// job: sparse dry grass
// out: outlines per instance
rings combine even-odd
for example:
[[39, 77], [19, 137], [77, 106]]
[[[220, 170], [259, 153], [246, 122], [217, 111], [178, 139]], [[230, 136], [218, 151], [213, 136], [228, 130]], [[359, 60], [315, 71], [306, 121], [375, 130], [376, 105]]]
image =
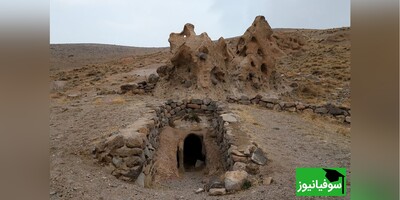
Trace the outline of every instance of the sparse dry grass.
[[103, 100], [100, 98], [96, 98], [93, 102], [93, 104], [98, 105], [99, 105], [103, 104]]
[[252, 124], [257, 125], [259, 125], [257, 121], [254, 117], [255, 116], [251, 114], [248, 109], [237, 109], [236, 112], [233, 112], [239, 116], [241, 121]]
[[349, 135], [350, 133], [350, 128], [346, 127], [339, 127], [336, 131], [336, 132], [345, 136], [345, 135]]
[[110, 96], [112, 97], [102, 98], [97, 98], [92, 102], [94, 105], [111, 104], [122, 104], [126, 103], [125, 97], [124, 99], [123, 96]]
[[332, 102], [342, 105], [350, 105], [350, 41], [348, 37], [350, 29], [337, 29], [327, 31], [323, 34], [310, 31], [304, 31], [303, 34], [309, 38], [301, 53], [288, 54], [288, 56], [281, 58], [276, 67], [279, 73], [284, 74], [289, 85], [294, 82], [298, 84], [298, 87], [293, 89], [293, 92], [286, 98], [302, 101], [308, 103]]
[[118, 96], [113, 98], [112, 97], [111, 104], [122, 104], [126, 102], [126, 101], [122, 96]]

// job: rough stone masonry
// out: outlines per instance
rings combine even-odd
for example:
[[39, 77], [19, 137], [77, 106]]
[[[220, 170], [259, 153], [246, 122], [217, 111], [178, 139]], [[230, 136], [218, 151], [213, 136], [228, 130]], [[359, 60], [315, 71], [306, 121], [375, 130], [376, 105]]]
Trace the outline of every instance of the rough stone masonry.
[[[93, 152], [95, 156], [103, 165], [108, 167], [114, 176], [122, 180], [135, 182], [140, 185], [146, 187], [151, 187], [155, 175], [154, 166], [155, 159], [154, 155], [157, 150], [159, 143], [159, 133], [162, 128], [169, 125], [173, 120], [193, 112], [198, 114], [207, 116], [210, 120], [214, 133], [215, 139], [218, 144], [223, 157], [225, 170], [230, 171], [243, 171], [241, 174], [245, 173], [254, 175], [259, 173], [259, 166], [267, 164], [267, 160], [262, 149], [258, 148], [256, 143], [251, 143], [248, 146], [239, 148], [234, 139], [236, 130], [232, 129], [231, 124], [237, 122], [226, 109], [224, 105], [210, 99], [193, 99], [179, 101], [167, 100], [164, 105], [157, 106], [137, 121], [116, 133], [111, 134], [109, 137], [97, 143]], [[227, 191], [237, 191], [238, 185], [234, 186], [232, 190], [228, 183]], [[237, 183], [233, 180], [237, 184], [243, 184], [244, 179]], [[228, 180], [230, 175], [227, 174]]]

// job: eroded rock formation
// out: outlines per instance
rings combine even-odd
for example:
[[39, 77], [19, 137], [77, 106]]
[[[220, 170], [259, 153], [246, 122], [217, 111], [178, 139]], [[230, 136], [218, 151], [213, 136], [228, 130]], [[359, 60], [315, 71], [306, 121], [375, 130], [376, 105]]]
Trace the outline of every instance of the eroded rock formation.
[[234, 48], [236, 52], [232, 51], [223, 37], [214, 43], [206, 33], [198, 35], [194, 32], [194, 25], [190, 24], [186, 24], [181, 33], [171, 33], [169, 39], [172, 56], [168, 65], [159, 68], [157, 71], [163, 81], [169, 82], [171, 86], [177, 86], [181, 85], [185, 88], [211, 90], [218, 92], [218, 88], [228, 89], [235, 88], [239, 88], [245, 91], [249, 89], [258, 90], [266, 90], [270, 89], [269, 84], [274, 75], [276, 57], [284, 54], [279, 48], [272, 36], [273, 31], [263, 16], [257, 16], [253, 23], [240, 38]]
[[274, 33], [268, 23], [263, 16], [257, 16], [252, 24], [240, 38], [236, 46], [236, 54], [238, 55], [233, 62], [236, 66], [235, 73], [238, 77], [240, 81], [249, 82], [255, 89], [259, 89], [264, 86], [268, 87], [268, 83], [271, 76], [275, 70], [276, 57], [282, 55], [283, 53], [279, 48], [271, 36]]
[[188, 23], [184, 27], [183, 31], [180, 33], [171, 33], [169, 39], [170, 45], [170, 49], [173, 55], [171, 59], [171, 65], [160, 68], [157, 72], [162, 76], [167, 78], [169, 80], [171, 79], [180, 83], [184, 84], [185, 87], [190, 87], [197, 84], [199, 86], [203, 88], [209, 88], [212, 84], [216, 84], [219, 82], [225, 82], [225, 75], [227, 74], [228, 66], [233, 57], [232, 52], [228, 49], [223, 37], [216, 43], [213, 42], [205, 32], [197, 36], [194, 30], [194, 25]]

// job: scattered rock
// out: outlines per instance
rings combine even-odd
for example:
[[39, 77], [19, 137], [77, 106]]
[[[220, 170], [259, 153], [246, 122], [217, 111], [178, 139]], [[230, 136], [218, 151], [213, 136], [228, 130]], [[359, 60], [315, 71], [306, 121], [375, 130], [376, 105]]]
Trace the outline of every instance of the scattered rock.
[[335, 116], [338, 121], [342, 123], [345, 122], [345, 116], [343, 115], [337, 115]]
[[240, 100], [239, 103], [245, 105], [250, 105], [251, 101], [249, 100]]
[[[147, 146], [144, 150], [144, 155], [145, 153], [146, 158], [152, 158], [154, 150], [149, 150], [154, 148], [150, 147], [148, 148]], [[150, 145], [151, 147], [151, 144]]]
[[328, 113], [328, 109], [327, 109], [324, 107], [318, 107], [320, 108], [316, 108], [314, 111], [315, 113], [322, 114], [327, 114]]
[[248, 163], [245, 168], [246, 171], [250, 174], [255, 175], [259, 173], [260, 171], [259, 167], [260, 168], [261, 167], [257, 164], [253, 163]]
[[306, 108], [304, 104], [300, 103], [301, 104], [296, 105], [296, 109], [299, 110], [304, 110]]
[[185, 88], [190, 88], [192, 85], [192, 81], [190, 80], [185, 80], [184, 85]]
[[237, 171], [241, 170], [245, 171], [246, 169], [246, 164], [242, 162], [235, 162], [232, 168], [233, 171]]
[[113, 163], [115, 167], [120, 168], [122, 165], [122, 159], [117, 157], [113, 157], [112, 159], [112, 163]]
[[224, 114], [220, 115], [225, 122], [233, 123], [237, 122], [237, 120], [233, 114], [231, 113], [227, 114]]
[[131, 136], [125, 138], [125, 143], [127, 147], [132, 148], [143, 148], [144, 144], [143, 138], [137, 134], [135, 135], [134, 134], [130, 135]]
[[144, 161], [140, 158], [142, 157], [136, 156], [130, 156], [126, 158], [124, 158], [124, 160], [125, 162], [128, 167], [132, 167], [140, 164]]
[[200, 168], [204, 166], [204, 162], [200, 160], [197, 160], [195, 164], [195, 168]]
[[279, 98], [276, 96], [272, 96], [272, 97], [270, 96], [268, 97], [263, 97], [262, 96], [261, 101], [263, 101], [267, 103], [277, 104], [279, 102]]
[[260, 99], [255, 98], [251, 100], [251, 103], [254, 104], [259, 104]]
[[143, 150], [139, 148], [129, 148], [125, 146], [122, 147], [118, 149], [113, 150], [110, 154], [114, 156], [126, 157], [131, 156], [136, 156], [142, 154]]
[[314, 113], [313, 109], [309, 108], [305, 109], [304, 108], [303, 113], [311, 114]]
[[247, 163], [247, 157], [241, 156], [231, 155], [233, 161], [236, 162], [240, 162]]
[[62, 91], [64, 90], [66, 85], [67, 85], [67, 81], [54, 81], [52, 85], [52, 89], [55, 91]]
[[231, 154], [238, 156], [244, 157], [246, 155], [242, 153], [236, 149], [232, 149], [231, 152]]
[[209, 105], [210, 104], [212, 100], [209, 98], [205, 98], [203, 101], [204, 106], [205, 105]]
[[216, 196], [225, 195], [226, 193], [226, 189], [224, 188], [211, 188], [209, 191], [209, 195], [212, 196]]
[[201, 105], [195, 104], [187, 104], [187, 106], [188, 108], [199, 109], [201, 108]]
[[273, 181], [272, 177], [266, 177], [265, 179], [264, 177], [263, 184], [266, 185], [270, 185]]
[[326, 106], [326, 107], [328, 111], [328, 113], [335, 116], [338, 115], [348, 115], [348, 113], [344, 110], [335, 106], [336, 105], [329, 104], [327, 105]]
[[121, 92], [124, 93], [129, 92], [127, 91], [132, 91], [138, 87], [137, 84], [133, 83], [128, 83], [130, 84], [125, 84], [120, 86]]
[[68, 94], [67, 97], [70, 98], [74, 99], [79, 97], [80, 95], [80, 93], [71, 93], [73, 94]]
[[[133, 167], [126, 173], [120, 173], [124, 176], [128, 178], [130, 179], [128, 180], [136, 180], [141, 173], [143, 168], [142, 164], [137, 166]], [[144, 185], [144, 182], [143, 183]]]
[[223, 181], [219, 179], [221, 178], [217, 177], [212, 177], [205, 186], [206, 187], [204, 187], [206, 191], [209, 191], [209, 189], [214, 188], [224, 188], [225, 186]]
[[297, 88], [298, 87], [298, 83], [294, 82], [289, 85], [289, 86], [293, 88]]
[[272, 103], [266, 103], [266, 107], [270, 109], [273, 109], [274, 108], [274, 104]]
[[289, 108], [296, 107], [296, 104], [292, 102], [285, 102], [284, 104], [283, 102], [283, 107], [280, 103], [281, 107]]
[[351, 117], [349, 116], [348, 115], [345, 119], [345, 120], [347, 123], [351, 123]]
[[267, 161], [267, 158], [265, 156], [263, 151], [259, 148], [257, 148], [253, 153], [251, 157], [251, 160], [256, 163], [260, 165], [265, 165]]
[[241, 190], [242, 187], [246, 180], [247, 180], [248, 174], [246, 171], [241, 170], [239, 171], [229, 171], [225, 173], [225, 180], [224, 178], [225, 187], [228, 192], [231, 191], [237, 191]]
[[195, 191], [196, 195], [197, 194], [205, 191], [204, 188], [200, 188], [196, 190]]
[[281, 111], [281, 106], [279, 104], [275, 104], [273, 108], [273, 110], [280, 111]]
[[249, 99], [247, 96], [243, 95], [240, 97], [241, 102], [242, 101], [248, 101]]
[[148, 82], [151, 83], [157, 83], [159, 79], [159, 78], [160, 77], [155, 74], [150, 74], [148, 78]]
[[144, 187], [145, 183], [144, 185], [145, 177], [144, 173], [140, 173], [135, 182], [136, 184], [142, 187]]
[[200, 105], [204, 103], [203, 102], [201, 99], [192, 99], [191, 102], [192, 104], [196, 104]]
[[106, 144], [107, 144], [107, 148], [111, 150], [119, 148], [123, 146], [124, 146], [124, 139], [122, 135], [114, 135], [116, 136], [111, 136], [111, 137], [107, 139]]

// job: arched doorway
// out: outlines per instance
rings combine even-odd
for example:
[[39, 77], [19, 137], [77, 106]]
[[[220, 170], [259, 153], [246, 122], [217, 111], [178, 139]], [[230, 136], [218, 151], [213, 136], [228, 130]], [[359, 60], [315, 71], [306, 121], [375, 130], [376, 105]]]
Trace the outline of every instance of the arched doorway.
[[195, 134], [190, 134], [185, 138], [184, 142], [183, 155], [183, 162], [185, 170], [191, 170], [195, 168], [196, 162], [200, 161], [205, 162], [205, 157], [203, 149], [203, 144], [202, 137]]

